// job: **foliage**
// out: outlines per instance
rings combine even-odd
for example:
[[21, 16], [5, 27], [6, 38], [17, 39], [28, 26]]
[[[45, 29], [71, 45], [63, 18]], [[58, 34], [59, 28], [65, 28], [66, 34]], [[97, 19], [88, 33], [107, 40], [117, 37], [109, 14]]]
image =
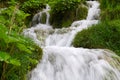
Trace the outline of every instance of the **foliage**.
[[29, 13], [30, 14], [27, 18], [25, 22], [25, 23], [27, 26], [31, 26], [30, 23], [31, 21], [33, 16], [41, 10], [46, 7], [46, 1], [44, 0], [28, 0], [23, 3], [21, 3], [20, 10], [24, 11], [25, 13]]
[[77, 33], [77, 34], [74, 39], [73, 44], [75, 47], [79, 47], [92, 48], [103, 48], [103, 49], [105, 48], [110, 49], [116, 52], [120, 57], [120, 37], [119, 39], [120, 33], [120, 20], [115, 20], [117, 21], [104, 22], [100, 23], [89, 28]]
[[70, 11], [76, 9], [80, 3], [80, 0], [59, 0], [55, 2], [54, 5], [51, 6], [52, 10], [53, 15], [55, 13], [65, 13], [66, 11]]
[[120, 6], [115, 7], [117, 8], [112, 8], [106, 9], [101, 12], [101, 20], [111, 20], [120, 19], [120, 13], [119, 15], [120, 11]]
[[86, 18], [87, 16], [88, 10], [85, 6], [81, 5], [79, 5], [76, 11], [76, 20], [81, 20]]
[[30, 14], [34, 14], [38, 12], [39, 10], [43, 9], [46, 5], [45, 4], [45, 0], [29, 0], [25, 2], [24, 2], [21, 7], [21, 9], [25, 12]]
[[17, 8], [19, 8], [19, 5], [15, 5], [17, 6], [11, 6], [4, 10], [3, 11], [1, 15], [3, 16], [0, 16], [0, 21], [3, 25], [4, 23], [6, 27], [7, 26], [8, 29], [10, 29], [10, 33], [12, 29], [17, 32], [21, 32], [23, 28], [27, 27], [24, 25], [25, 18], [30, 15], [28, 14], [27, 14]]
[[120, 0], [100, 0], [101, 5], [100, 3], [101, 13], [101, 20], [112, 20], [119, 19], [120, 17], [119, 12], [120, 14], [120, 5], [119, 7], [120, 3]]
[[[66, 27], [70, 26], [71, 23], [76, 20], [82, 19], [86, 17], [87, 9], [85, 7], [81, 6], [82, 1], [80, 0], [56, 0], [58, 1], [53, 1], [53, 3], [51, 3], [51, 13], [50, 11], [51, 16], [50, 20], [51, 26], [52, 24], [54, 28], [59, 28]], [[82, 15], [84, 16], [81, 16]]]
[[26, 27], [24, 23], [25, 18], [29, 15], [20, 10], [19, 9], [19, 4], [14, 5], [7, 8], [1, 11], [0, 15], [0, 72], [1, 80], [25, 80], [26, 76], [27, 73], [37, 64], [39, 59], [41, 58], [42, 54], [42, 49], [37, 46], [29, 39], [24, 37], [20, 34], [23, 29], [24, 28]]
[[99, 0], [101, 5], [100, 4], [101, 9], [112, 8], [114, 8], [118, 5], [120, 5], [120, 0]]

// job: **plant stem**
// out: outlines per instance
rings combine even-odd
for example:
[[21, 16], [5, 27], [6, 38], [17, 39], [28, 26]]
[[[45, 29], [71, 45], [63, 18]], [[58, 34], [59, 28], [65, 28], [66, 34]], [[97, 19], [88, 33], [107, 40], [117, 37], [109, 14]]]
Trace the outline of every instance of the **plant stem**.
[[6, 70], [7, 66], [6, 68], [7, 65], [4, 61], [3, 64], [3, 68], [2, 66], [3, 69], [1, 77], [1, 80], [5, 80], [5, 74]]

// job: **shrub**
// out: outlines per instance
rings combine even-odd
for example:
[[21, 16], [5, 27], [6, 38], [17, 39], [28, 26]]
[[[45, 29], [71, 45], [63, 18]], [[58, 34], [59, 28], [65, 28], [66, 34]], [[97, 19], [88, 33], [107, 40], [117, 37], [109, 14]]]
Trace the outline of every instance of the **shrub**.
[[53, 3], [55, 4], [51, 6], [52, 10], [52, 13], [65, 13], [66, 11], [70, 11], [76, 9], [80, 3], [80, 0], [60, 0], [56, 1], [56, 3]]
[[34, 14], [41, 10], [41, 9], [45, 8], [46, 5], [44, 0], [29, 0], [25, 2], [24, 2], [21, 7], [21, 9], [25, 12], [30, 14]]
[[93, 26], [80, 32], [78, 32], [73, 41], [73, 46], [78, 47], [93, 48], [103, 48], [103, 49], [105, 48], [110, 49], [116, 52], [120, 57], [120, 37], [119, 39], [120, 33], [120, 20], [116, 20], [116, 21], [107, 22], [103, 22]]
[[19, 10], [19, 5], [13, 6], [15, 5], [11, 6], [3, 10], [2, 11], [0, 14], [1, 15], [0, 18], [0, 72], [1, 80], [26, 80], [26, 76], [29, 71], [37, 64], [39, 59], [41, 58], [42, 54], [42, 49], [40, 48], [36, 45], [29, 39], [22, 36], [21, 33], [22, 29], [25, 28], [24, 19], [29, 15], [23, 12], [24, 11]]

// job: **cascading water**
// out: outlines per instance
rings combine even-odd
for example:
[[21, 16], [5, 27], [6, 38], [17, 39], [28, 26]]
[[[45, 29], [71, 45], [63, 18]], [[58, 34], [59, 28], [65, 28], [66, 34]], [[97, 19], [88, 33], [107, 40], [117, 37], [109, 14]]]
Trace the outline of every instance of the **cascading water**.
[[48, 12], [50, 9], [49, 5], [47, 3], [46, 8], [47, 9], [42, 9], [44, 10], [36, 14], [35, 15], [32, 20], [32, 26], [37, 25], [35, 24], [41, 23], [41, 17], [43, 14], [44, 13], [45, 13], [47, 18], [46, 19], [46, 25], [49, 25], [49, 18], [50, 16]]
[[94, 49], [76, 48], [72, 47], [71, 43], [77, 32], [87, 28], [94, 24], [97, 24], [98, 22], [98, 18], [100, 10], [99, 9], [99, 3], [96, 1], [87, 1], [87, 2], [89, 6], [88, 16], [87, 16], [86, 20], [76, 21], [68, 28], [58, 29], [52, 29], [52, 27], [47, 24], [42, 24], [40, 23], [34, 27], [24, 30], [24, 34], [27, 36], [31, 37], [39, 46], [42, 46], [43, 50], [43, 57], [41, 61], [33, 71], [32, 70], [29, 76], [29, 80], [120, 80], [120, 58], [117, 56], [112, 52], [108, 50], [100, 49]]

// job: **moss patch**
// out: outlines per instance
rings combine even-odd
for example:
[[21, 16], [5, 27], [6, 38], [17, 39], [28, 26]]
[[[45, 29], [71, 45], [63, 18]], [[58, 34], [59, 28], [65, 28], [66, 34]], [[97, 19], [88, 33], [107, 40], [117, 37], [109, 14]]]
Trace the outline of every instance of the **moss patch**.
[[46, 17], [47, 17], [46, 13], [42, 13], [42, 15], [40, 21], [41, 23], [45, 24], [46, 22]]
[[120, 37], [119, 39], [120, 33], [120, 20], [116, 20], [116, 21], [107, 22], [103, 22], [97, 25], [95, 25], [89, 28], [77, 33], [76, 37], [75, 37], [73, 42], [73, 46], [78, 47], [93, 48], [105, 48], [115, 51], [120, 57]]
[[79, 5], [76, 9], [69, 11], [70, 10], [66, 11], [64, 12], [66, 13], [52, 13], [51, 11], [50, 24], [53, 25], [54, 28], [60, 28], [65, 27], [69, 27], [73, 21], [84, 19], [86, 18], [88, 12], [87, 8], [81, 5]]

